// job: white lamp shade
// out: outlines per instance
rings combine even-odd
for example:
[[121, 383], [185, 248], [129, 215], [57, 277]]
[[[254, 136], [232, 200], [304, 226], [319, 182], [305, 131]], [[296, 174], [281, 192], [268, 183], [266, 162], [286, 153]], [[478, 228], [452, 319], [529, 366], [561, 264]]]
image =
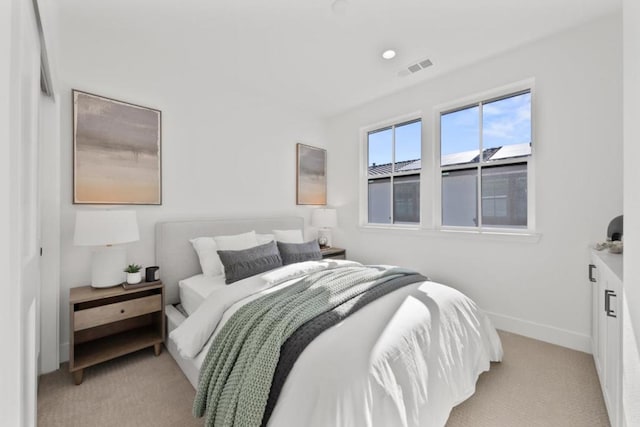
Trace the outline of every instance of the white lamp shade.
[[320, 228], [332, 228], [337, 226], [337, 211], [334, 209], [324, 209], [321, 208], [313, 210], [311, 220], [312, 226]]
[[119, 211], [77, 211], [76, 216], [74, 239], [74, 244], [78, 246], [101, 246], [125, 243], [131, 242], [139, 240], [139, 233], [135, 211]]

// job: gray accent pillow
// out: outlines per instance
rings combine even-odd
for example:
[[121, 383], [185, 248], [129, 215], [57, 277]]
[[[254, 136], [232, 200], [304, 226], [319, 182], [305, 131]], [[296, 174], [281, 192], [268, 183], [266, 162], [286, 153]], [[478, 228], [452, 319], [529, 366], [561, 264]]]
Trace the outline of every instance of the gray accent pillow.
[[217, 252], [224, 267], [225, 275], [225, 283], [230, 284], [245, 278], [267, 271], [274, 269], [283, 265], [275, 240], [265, 244], [242, 250], [218, 250]]
[[278, 241], [277, 246], [284, 265], [313, 260], [322, 260], [322, 254], [317, 240], [313, 240], [305, 243], [286, 243]]

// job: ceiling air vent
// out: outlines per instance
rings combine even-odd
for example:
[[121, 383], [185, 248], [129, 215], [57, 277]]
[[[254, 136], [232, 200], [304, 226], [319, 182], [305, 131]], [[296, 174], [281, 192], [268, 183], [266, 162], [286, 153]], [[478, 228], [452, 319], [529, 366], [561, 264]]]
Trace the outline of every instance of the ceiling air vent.
[[402, 77], [410, 75], [422, 70], [428, 67], [433, 65], [430, 59], [424, 59], [408, 66], [406, 68], [399, 71], [398, 76]]

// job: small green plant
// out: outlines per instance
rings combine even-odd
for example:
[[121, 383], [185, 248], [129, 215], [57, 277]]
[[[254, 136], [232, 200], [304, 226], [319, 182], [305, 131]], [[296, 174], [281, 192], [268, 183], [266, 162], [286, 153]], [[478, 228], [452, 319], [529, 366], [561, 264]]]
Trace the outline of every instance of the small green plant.
[[142, 268], [142, 266], [134, 264], [130, 264], [124, 271], [124, 272], [129, 273], [135, 273], [139, 272]]

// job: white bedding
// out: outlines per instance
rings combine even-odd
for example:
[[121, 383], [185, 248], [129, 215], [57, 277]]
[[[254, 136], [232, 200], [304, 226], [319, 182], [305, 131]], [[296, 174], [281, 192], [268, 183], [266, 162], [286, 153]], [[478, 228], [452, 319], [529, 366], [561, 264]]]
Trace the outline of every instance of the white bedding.
[[[502, 360], [502, 348], [498, 335], [488, 319], [471, 300], [452, 288], [432, 282], [420, 282], [397, 290], [369, 304], [345, 320], [321, 334], [302, 353], [291, 371], [269, 422], [270, 426], [421, 426], [444, 426], [452, 407], [473, 394], [478, 374], [489, 369], [489, 362]], [[253, 299], [299, 280], [291, 272], [295, 267], [288, 266], [269, 274], [281, 277], [269, 282], [258, 275], [236, 283], [210, 295], [200, 307], [170, 334], [170, 348], [178, 348], [183, 357], [192, 355], [194, 368], [200, 369], [216, 332], [238, 308]], [[337, 263], [323, 261], [311, 269], [330, 268]], [[188, 375], [191, 382], [196, 387], [194, 375]], [[304, 263], [308, 272], [310, 263]]]
[[180, 301], [187, 314], [191, 315], [205, 300], [212, 292], [221, 288], [226, 287], [224, 275], [211, 276], [207, 276], [203, 274], [199, 274], [178, 282]]

